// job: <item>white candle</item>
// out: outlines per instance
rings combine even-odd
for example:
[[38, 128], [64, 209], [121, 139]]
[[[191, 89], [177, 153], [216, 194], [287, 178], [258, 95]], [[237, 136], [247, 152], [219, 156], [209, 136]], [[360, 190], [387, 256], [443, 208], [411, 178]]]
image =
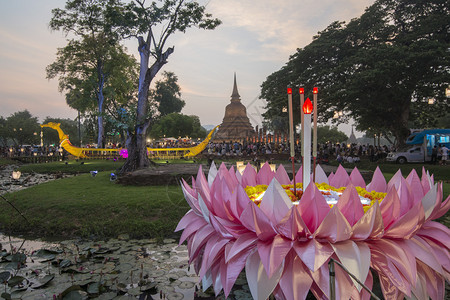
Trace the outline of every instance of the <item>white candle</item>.
[[303, 153], [304, 151], [303, 158], [303, 189], [304, 191], [310, 182], [311, 166], [311, 113], [313, 110], [313, 105], [308, 97], [302, 107], [302, 111], [304, 112], [304, 123], [303, 138], [304, 142], [302, 145]]

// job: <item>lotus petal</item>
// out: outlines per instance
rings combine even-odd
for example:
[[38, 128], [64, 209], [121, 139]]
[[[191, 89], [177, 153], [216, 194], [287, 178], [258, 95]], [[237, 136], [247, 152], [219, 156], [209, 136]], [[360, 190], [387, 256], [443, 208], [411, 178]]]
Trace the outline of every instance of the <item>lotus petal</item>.
[[349, 184], [350, 180], [350, 178], [347, 172], [342, 166], [343, 165], [339, 165], [332, 179], [329, 180], [330, 185], [332, 186], [339, 187], [346, 186]]
[[323, 169], [320, 165], [321, 164], [317, 164], [315, 171], [315, 182], [320, 183], [324, 183], [329, 184], [328, 177], [327, 178], [326, 174]]
[[273, 291], [277, 285], [280, 278], [282, 274], [283, 269], [283, 265], [275, 271], [273, 276], [269, 278], [266, 273], [259, 257], [258, 252], [256, 252], [248, 256], [246, 263], [246, 272], [247, 280], [253, 299], [258, 300], [266, 300], [270, 295]]
[[355, 186], [359, 186], [365, 188], [366, 188], [366, 185], [364, 180], [361, 174], [357, 168], [355, 167], [352, 171], [350, 175], [350, 182]]
[[371, 183], [367, 186], [367, 191], [385, 192], [387, 186], [386, 181], [379, 167], [377, 167], [372, 178], [372, 179]]

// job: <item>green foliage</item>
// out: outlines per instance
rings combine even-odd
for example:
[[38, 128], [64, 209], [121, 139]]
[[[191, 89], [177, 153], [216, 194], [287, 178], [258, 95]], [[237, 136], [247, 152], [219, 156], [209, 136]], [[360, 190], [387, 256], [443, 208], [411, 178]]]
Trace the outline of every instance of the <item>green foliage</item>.
[[337, 127], [331, 127], [327, 125], [325, 126], [318, 126], [317, 131], [318, 143], [325, 143], [329, 142], [333, 143], [346, 142], [348, 139], [347, 135], [341, 131], [338, 130]]
[[172, 113], [163, 117], [154, 124], [150, 132], [150, 136], [157, 139], [164, 137], [174, 137], [176, 138], [181, 137], [202, 138], [206, 136], [206, 130], [201, 127], [199, 119], [197, 116], [189, 116], [177, 113]]
[[[262, 97], [268, 101], [265, 118], [270, 119], [280, 115], [281, 108], [286, 102], [286, 86], [304, 86], [306, 91], [312, 91], [313, 86], [319, 86], [319, 120], [325, 122], [332, 118], [335, 111], [344, 111], [344, 117], [332, 121], [337, 122], [345, 122], [351, 117], [357, 122], [356, 130], [381, 133], [385, 136], [394, 136], [397, 143], [403, 143], [409, 131], [410, 120], [415, 120], [420, 127], [429, 127], [436, 124], [435, 120], [445, 112], [449, 102], [445, 95], [445, 90], [449, 85], [448, 69], [450, 58], [448, 50], [450, 46], [448, 17], [450, 13], [450, 5], [448, 1], [438, 0], [427, 1], [417, 0], [378, 0], [361, 16], [348, 23], [334, 22], [316, 36], [312, 42], [292, 55], [286, 65], [278, 71], [270, 75], [262, 85]], [[437, 102], [433, 105], [427, 104], [429, 97], [435, 98]]]
[[155, 85], [155, 89], [151, 91], [151, 96], [154, 102], [158, 104], [158, 110], [161, 116], [165, 116], [171, 113], [180, 113], [186, 102], [180, 98], [181, 96], [180, 88], [178, 84], [178, 77], [172, 72], [163, 71], [163, 80], [157, 81]]
[[113, 112], [133, 98], [137, 83], [137, 63], [134, 57], [127, 54], [125, 48], [119, 44], [119, 33], [115, 31], [107, 15], [108, 8], [112, 5], [118, 5], [119, 1], [111, 0], [88, 1], [84, 0], [73, 0], [67, 2], [65, 9], [53, 9], [50, 24], [50, 28], [54, 30], [60, 30], [67, 34], [72, 32], [78, 39], [69, 40], [67, 46], [58, 49], [56, 61], [47, 67], [47, 78], [59, 78], [59, 92], [65, 92], [67, 104], [83, 113], [92, 113], [98, 118], [98, 144], [104, 144], [103, 118], [105, 113], [105, 108]]
[[1, 138], [2, 142], [6, 143], [6, 141], [10, 140], [16, 145], [23, 145], [40, 144], [40, 129], [37, 117], [33, 117], [27, 109], [23, 111], [15, 112], [10, 116], [5, 119], [1, 118], [0, 121], [0, 133], [2, 136]]

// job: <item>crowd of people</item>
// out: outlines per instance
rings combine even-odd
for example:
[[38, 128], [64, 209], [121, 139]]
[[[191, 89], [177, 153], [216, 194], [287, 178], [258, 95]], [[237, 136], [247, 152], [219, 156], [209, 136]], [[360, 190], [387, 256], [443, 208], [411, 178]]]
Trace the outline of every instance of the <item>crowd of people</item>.
[[[340, 163], [358, 163], [363, 156], [373, 162], [386, 158], [388, 152], [396, 150], [393, 147], [368, 145], [368, 144], [323, 143], [318, 145], [317, 158], [319, 162], [326, 163], [330, 160], [336, 160]], [[271, 142], [252, 142], [248, 143], [222, 141], [224, 142], [210, 142], [207, 146], [203, 153], [209, 156], [228, 157], [251, 157], [281, 154], [290, 155], [290, 144], [283, 142], [279, 143]], [[39, 146], [23, 145], [21, 146], [0, 147], [0, 156], [5, 158], [9, 157], [26, 156], [64, 156], [64, 150], [57, 146]], [[146, 145], [151, 148], [186, 148], [196, 146], [191, 141], [175, 140], [174, 141], [154, 142]], [[445, 163], [447, 159], [449, 148], [439, 145], [432, 148], [431, 163]], [[300, 146], [295, 144], [295, 155], [299, 158], [301, 150]], [[118, 148], [122, 145], [111, 145], [110, 148]]]
[[12, 146], [8, 147], [2, 146], [0, 148], [0, 156], [6, 158], [10, 157], [33, 156], [62, 156], [63, 154], [62, 148], [55, 146], [42, 146], [23, 145], [18, 146]]
[[[393, 150], [385, 146], [380, 146], [366, 145], [338, 143], [326, 143], [318, 145], [318, 149], [317, 156], [319, 161], [326, 162], [332, 159], [336, 159], [339, 163], [346, 162], [355, 163], [360, 161], [361, 157], [368, 157], [370, 161], [376, 161], [385, 158], [389, 152]], [[205, 151], [210, 155], [227, 157], [240, 156], [258, 156], [272, 154], [290, 154], [290, 147], [289, 143], [267, 143], [261, 142], [251, 143], [229, 142], [224, 141], [219, 143], [209, 143]], [[295, 145], [295, 149], [296, 157], [300, 156], [300, 149], [299, 145]]]

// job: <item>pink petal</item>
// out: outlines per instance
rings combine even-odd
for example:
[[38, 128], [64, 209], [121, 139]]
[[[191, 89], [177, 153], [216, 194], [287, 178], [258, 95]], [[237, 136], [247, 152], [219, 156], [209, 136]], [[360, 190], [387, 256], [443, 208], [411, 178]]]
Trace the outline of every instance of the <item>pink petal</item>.
[[[303, 167], [302, 165], [296, 173], [295, 178], [296, 183], [302, 183], [303, 181]], [[291, 182], [292, 184], [294, 183], [292, 182]]]
[[397, 220], [387, 229], [385, 231], [385, 237], [389, 238], [408, 239], [420, 228], [424, 221], [424, 212], [421, 203], [417, 203], [414, 207], [410, 209], [407, 213], [403, 215]]
[[245, 187], [250, 186], [255, 186], [257, 185], [256, 178], [257, 174], [254, 168], [249, 163], [244, 170], [243, 174], [242, 175], [241, 186], [245, 188]]
[[364, 180], [361, 174], [357, 168], [355, 167], [352, 171], [350, 175], [350, 182], [355, 186], [359, 186], [365, 188], [366, 188], [366, 185]]
[[371, 183], [367, 186], [366, 190], [370, 192], [372, 191], [381, 192], [385, 192], [387, 186], [386, 181], [379, 167], [377, 167], [372, 178], [372, 179]]
[[290, 252], [286, 258], [285, 268], [281, 278], [280, 279], [279, 285], [286, 299], [306, 299], [306, 297], [313, 281], [307, 268], [302, 262], [299, 257], [294, 254], [296, 253]]
[[[369, 272], [370, 264], [370, 250], [368, 246], [364, 243], [358, 243], [351, 241], [346, 241], [340, 243], [332, 244], [334, 250], [341, 263], [361, 282], [365, 282]], [[361, 292], [362, 286], [352, 279], [354, 284], [359, 291]]]
[[298, 206], [299, 211], [301, 216], [308, 228], [310, 232], [314, 232], [318, 227], [328, 213], [330, 209], [325, 199], [321, 193], [318, 189], [314, 184], [310, 184], [305, 190]]
[[222, 283], [224, 291], [225, 298], [227, 298], [237, 278], [243, 269], [249, 256], [254, 251], [251, 249], [247, 249], [244, 251], [240, 252], [229, 261], [226, 265], [226, 276], [222, 277]]
[[334, 243], [346, 240], [350, 238], [352, 233], [351, 227], [344, 216], [340, 211], [336, 205], [332, 208], [314, 233], [313, 237], [316, 239], [326, 239], [333, 243]]
[[400, 215], [400, 201], [396, 190], [395, 187], [391, 187], [386, 196], [381, 203], [380, 206], [381, 213], [383, 217], [383, 221], [385, 228], [386, 229], [390, 227], [397, 219]]
[[275, 174], [271, 169], [268, 163], [266, 162], [261, 168], [258, 173], [256, 177], [257, 183], [259, 185], [269, 185], [273, 178]]
[[406, 179], [406, 180], [409, 185], [414, 199], [414, 203], [421, 201], [421, 200], [425, 194], [422, 186], [421, 181], [414, 168], [412, 170]]
[[244, 210], [248, 205], [249, 202], [251, 201], [242, 186], [238, 185], [234, 191], [232, 195], [231, 203], [230, 204], [230, 208], [234, 216], [235, 217], [239, 219], [241, 215]]
[[285, 256], [289, 253], [293, 245], [293, 241], [285, 238], [277, 234], [272, 241], [266, 242], [258, 242], [258, 247], [257, 247], [259, 255], [269, 278], [273, 276], [275, 272], [281, 265], [284, 260]]
[[297, 206], [293, 206], [283, 220], [277, 224], [276, 228], [278, 232], [287, 238], [293, 240], [299, 237], [303, 237], [310, 233], [309, 232], [306, 225], [301, 217]]
[[259, 207], [250, 200], [247, 207], [241, 215], [240, 219], [242, 224], [249, 230], [255, 232], [259, 239], [263, 241], [269, 240], [273, 238], [277, 234], [272, 224], [265, 214], [261, 211]]
[[357, 192], [354, 186], [350, 183], [340, 197], [336, 205], [344, 216], [345, 216], [347, 220], [352, 227], [364, 214], [364, 210], [361, 201]]
[[312, 272], [316, 272], [320, 268], [327, 262], [330, 256], [335, 252], [328, 242], [321, 243], [314, 239], [310, 240], [304, 241], [297, 241], [293, 247], [297, 254], [303, 262]]
[[266, 273], [259, 257], [258, 252], [256, 252], [248, 256], [245, 267], [247, 280], [253, 299], [267, 299], [273, 291], [277, 285], [281, 276], [284, 266], [280, 267], [271, 278], [267, 277]]
[[353, 234], [351, 238], [353, 240], [359, 240], [363, 241], [370, 238], [375, 240], [381, 238], [384, 234], [384, 226], [380, 208], [377, 201], [375, 203], [352, 228]]
[[276, 172], [275, 177], [280, 184], [283, 185], [287, 185], [291, 183], [291, 181], [283, 165], [281, 164], [280, 164]]
[[293, 205], [291, 200], [283, 188], [278, 181], [274, 178], [270, 183], [261, 201], [260, 208], [272, 222], [272, 224], [278, 224], [286, 216], [290, 209]]
[[324, 183], [329, 184], [328, 177], [327, 178], [326, 174], [320, 165], [319, 164], [316, 166], [315, 175], [315, 182], [318, 183]]
[[229, 251], [226, 253], [225, 260], [228, 264], [228, 261], [237, 255], [241, 252], [245, 251], [245, 249], [251, 249], [255, 248], [257, 240], [258, 240], [256, 234], [253, 232], [249, 232], [240, 236], [233, 244]]
[[329, 181], [331, 186], [338, 187], [343, 187], [348, 185], [350, 180], [350, 178], [347, 172], [342, 166], [343, 165], [339, 165], [333, 178]]

